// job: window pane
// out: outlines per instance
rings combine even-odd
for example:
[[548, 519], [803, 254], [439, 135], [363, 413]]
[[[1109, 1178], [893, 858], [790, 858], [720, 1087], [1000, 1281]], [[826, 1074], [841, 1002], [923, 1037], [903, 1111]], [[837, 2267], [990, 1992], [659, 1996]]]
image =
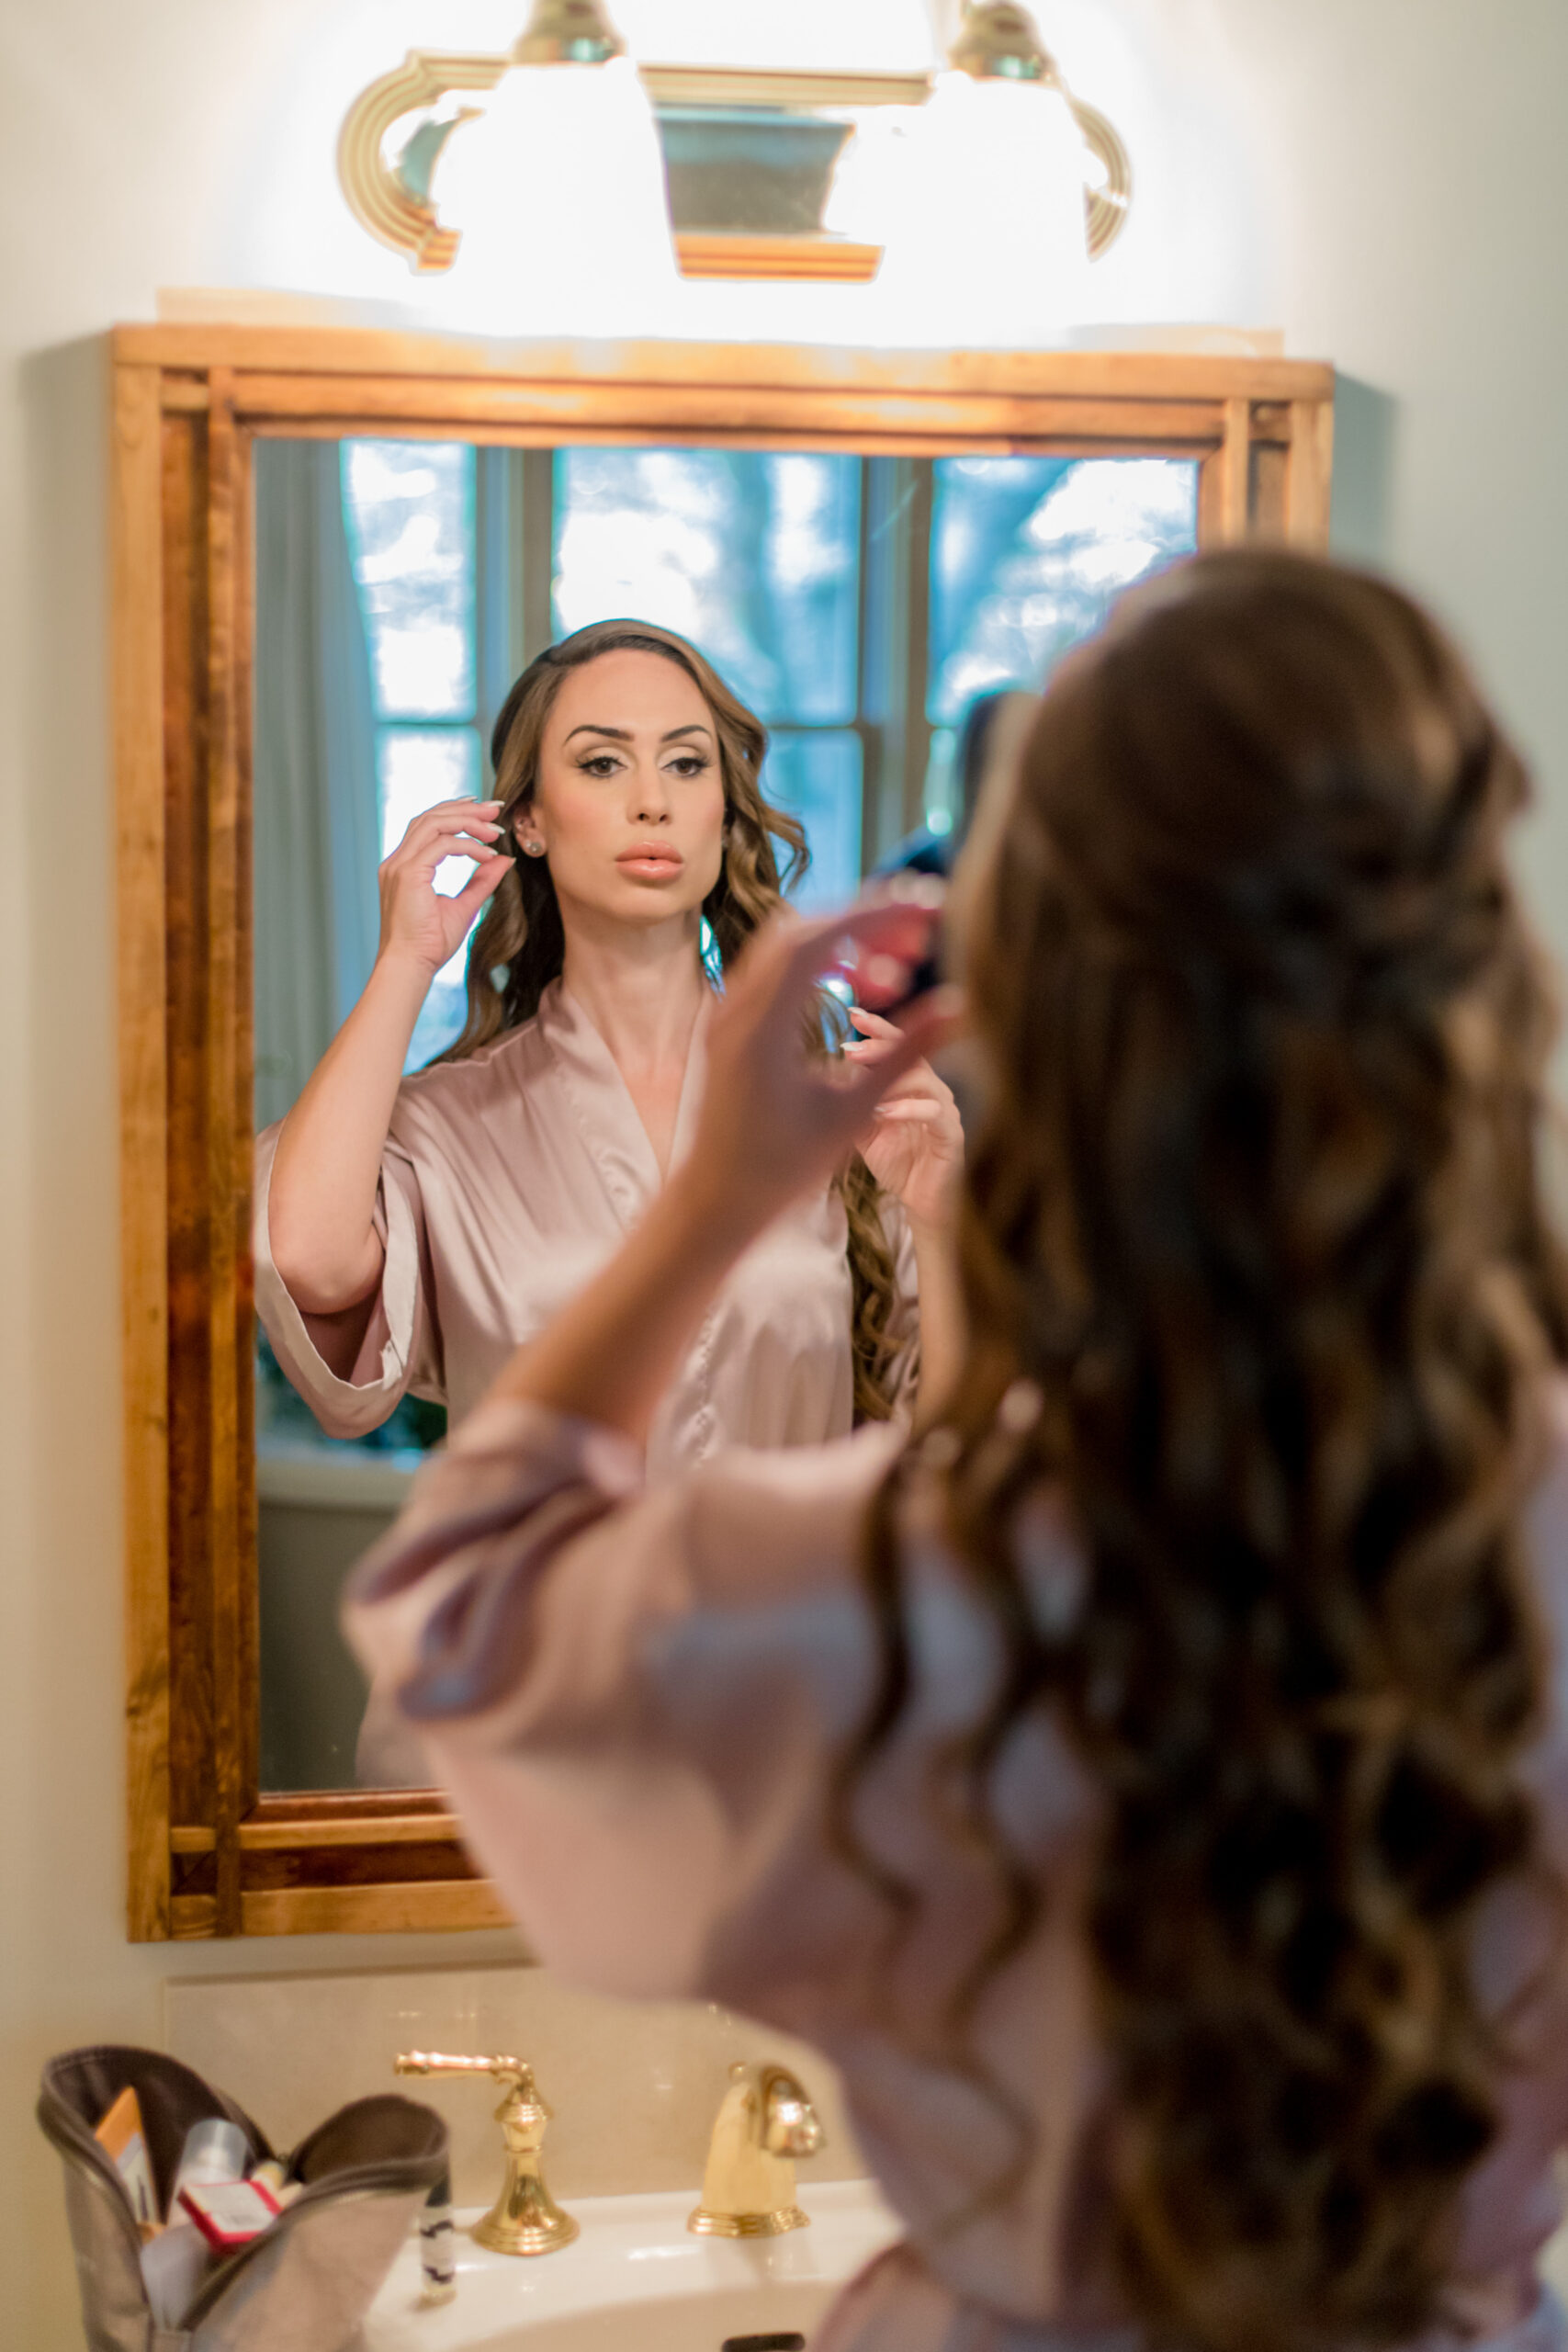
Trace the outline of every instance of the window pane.
[[468, 718], [475, 710], [474, 603], [474, 450], [467, 446], [360, 440], [343, 444], [343, 481], [351, 553], [366, 618], [378, 711], [382, 718]]
[[[385, 728], [378, 731], [378, 775], [383, 858], [397, 846], [415, 815], [437, 802], [461, 797], [478, 797], [479, 772], [479, 739], [474, 729]], [[416, 1024], [404, 1069], [418, 1069], [453, 1041], [462, 1025], [466, 1009], [465, 981], [468, 944], [467, 939], [436, 976]], [[448, 897], [460, 891], [476, 870], [470, 861], [456, 857], [444, 860], [436, 869], [435, 888]]]
[[939, 458], [935, 466], [928, 717], [938, 725], [953, 725], [973, 695], [998, 685], [1042, 686], [1062, 653], [1101, 624], [1119, 593], [1134, 580], [1196, 548], [1198, 467], [1190, 460], [1153, 458]]
[[636, 616], [671, 628], [696, 643], [737, 693], [769, 722], [830, 723], [853, 719], [857, 689], [860, 464], [848, 456], [691, 449], [578, 448], [557, 451], [555, 472], [554, 625], [563, 634], [606, 616]]
[[793, 896], [794, 902], [805, 912], [826, 911], [847, 903], [858, 891], [861, 873], [862, 746], [856, 734], [847, 730], [807, 735], [775, 735], [768, 755], [762, 781], [766, 797], [799, 818], [805, 825], [812, 861], [809, 871]]

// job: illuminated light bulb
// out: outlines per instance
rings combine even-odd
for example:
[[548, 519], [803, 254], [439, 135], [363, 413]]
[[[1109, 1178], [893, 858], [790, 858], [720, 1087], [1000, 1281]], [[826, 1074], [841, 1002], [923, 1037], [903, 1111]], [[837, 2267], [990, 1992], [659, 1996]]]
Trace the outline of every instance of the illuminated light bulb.
[[952, 70], [938, 76], [931, 97], [897, 145], [886, 198], [886, 252], [877, 282], [877, 305], [906, 340], [923, 345], [1035, 345], [1055, 342], [1089, 315], [1089, 289], [1084, 195], [1088, 158], [1081, 132], [1061, 91], [1047, 82], [975, 77]]
[[908, 143], [919, 129], [919, 109], [888, 106], [860, 110], [855, 127], [836, 164], [821, 222], [826, 232], [853, 241], [884, 247], [898, 216]]
[[443, 149], [431, 188], [443, 223], [461, 230], [461, 243], [451, 271], [421, 286], [423, 311], [434, 325], [494, 335], [581, 334], [611, 335], [656, 332], [678, 281], [669, 227], [661, 153], [651, 107], [631, 59], [622, 55], [601, 63], [517, 66], [503, 76], [479, 119], [458, 128]]

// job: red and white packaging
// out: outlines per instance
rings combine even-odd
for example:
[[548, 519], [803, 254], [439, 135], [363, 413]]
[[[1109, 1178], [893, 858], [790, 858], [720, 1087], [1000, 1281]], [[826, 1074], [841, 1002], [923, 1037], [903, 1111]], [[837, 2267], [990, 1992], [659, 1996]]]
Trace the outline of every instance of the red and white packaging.
[[209, 2245], [220, 2255], [236, 2252], [264, 2232], [281, 2211], [277, 2200], [265, 2185], [252, 2179], [221, 2183], [204, 2183], [183, 2188], [179, 2202]]

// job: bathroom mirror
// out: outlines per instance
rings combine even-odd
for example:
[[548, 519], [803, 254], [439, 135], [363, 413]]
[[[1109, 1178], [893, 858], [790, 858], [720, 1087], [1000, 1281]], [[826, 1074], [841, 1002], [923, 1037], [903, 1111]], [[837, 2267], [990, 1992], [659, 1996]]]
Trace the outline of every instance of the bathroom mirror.
[[[375, 865], [430, 800], [487, 790], [490, 723], [519, 667], [555, 635], [609, 614], [637, 614], [691, 635], [770, 726], [769, 792], [803, 817], [815, 857], [806, 900], [832, 903], [906, 831], [952, 815], [953, 738], [968, 697], [993, 685], [1037, 685], [1128, 582], [1194, 547], [1261, 533], [1316, 545], [1326, 536], [1332, 371], [1276, 359], [1110, 354], [905, 356], [679, 345], [563, 352], [324, 329], [125, 328], [116, 335], [116, 591], [130, 1577], [130, 1934], [142, 1938], [491, 1925], [501, 1916], [435, 1792], [359, 1785], [354, 1749], [366, 1694], [335, 1627], [343, 1576], [390, 1516], [445, 1418], [436, 1401], [410, 1399], [367, 1441], [328, 1440], [286, 1381], [253, 1317], [248, 1216], [253, 1133], [286, 1112], [361, 987], [376, 945]], [[463, 979], [457, 958], [432, 990], [409, 1067], [441, 1052], [459, 1025]]]

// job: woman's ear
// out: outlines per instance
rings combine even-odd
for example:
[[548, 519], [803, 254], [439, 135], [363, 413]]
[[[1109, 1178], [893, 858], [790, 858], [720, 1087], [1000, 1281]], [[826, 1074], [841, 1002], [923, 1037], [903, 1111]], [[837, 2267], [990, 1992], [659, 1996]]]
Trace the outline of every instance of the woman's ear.
[[525, 854], [536, 858], [545, 854], [545, 845], [539, 834], [534, 811], [531, 805], [525, 805], [517, 810], [512, 821], [512, 828], [518, 848]]

